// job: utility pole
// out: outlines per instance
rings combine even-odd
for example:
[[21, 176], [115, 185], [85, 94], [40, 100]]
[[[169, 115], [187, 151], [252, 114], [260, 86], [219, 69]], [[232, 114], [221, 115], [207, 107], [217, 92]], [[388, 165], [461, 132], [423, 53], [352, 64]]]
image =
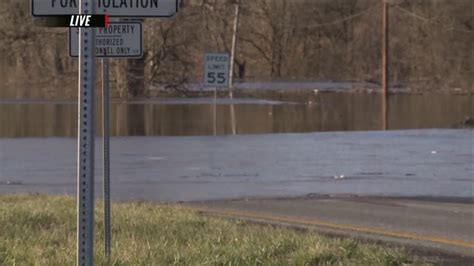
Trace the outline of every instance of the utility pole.
[[388, 127], [388, 116], [389, 94], [388, 88], [389, 84], [389, 5], [388, 0], [382, 0], [383, 4], [382, 10], [383, 8], [382, 37], [382, 129], [387, 131]]
[[232, 134], [235, 135], [236, 133], [236, 128], [235, 113], [234, 106], [232, 102], [233, 98], [233, 80], [234, 62], [235, 58], [236, 42], [238, 27], [240, 12], [240, 4], [239, 0], [235, 0], [235, 6], [234, 19], [233, 32], [232, 41], [231, 54], [229, 72], [229, 97], [231, 101], [230, 111], [231, 113], [231, 120]]

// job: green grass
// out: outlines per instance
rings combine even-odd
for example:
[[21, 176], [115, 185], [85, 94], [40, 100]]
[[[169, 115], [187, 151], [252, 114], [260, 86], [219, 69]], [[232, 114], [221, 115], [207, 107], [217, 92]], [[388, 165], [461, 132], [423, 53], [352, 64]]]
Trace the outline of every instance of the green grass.
[[[112, 253], [114, 265], [303, 265], [392, 265], [423, 264], [419, 261], [414, 261], [403, 251], [375, 245], [364, 244], [348, 239], [328, 238], [313, 232], [298, 232], [294, 230], [253, 224], [230, 219], [211, 217], [175, 207], [150, 203], [122, 203], [113, 205]], [[76, 221], [75, 199], [71, 197], [38, 195], [14, 195], [12, 196], [0, 196], [0, 265], [75, 265]], [[104, 265], [102, 253], [102, 231], [101, 210], [99, 205], [96, 211], [96, 233], [95, 260], [97, 265]]]

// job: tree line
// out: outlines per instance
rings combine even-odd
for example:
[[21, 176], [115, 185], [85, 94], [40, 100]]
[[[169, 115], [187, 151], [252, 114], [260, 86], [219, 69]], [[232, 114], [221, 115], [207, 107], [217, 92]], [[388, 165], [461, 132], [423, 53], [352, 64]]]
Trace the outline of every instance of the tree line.
[[[320, 80], [329, 81], [363, 81], [379, 83], [381, 74], [382, 0], [240, 0], [240, 22], [238, 27], [234, 74], [237, 82], [256, 81]], [[402, 86], [418, 91], [446, 90], [451, 91], [473, 91], [474, 2], [470, 0], [391, 0], [390, 5], [390, 78], [392, 86]], [[153, 86], [171, 90], [181, 90], [183, 84], [202, 82], [202, 61], [204, 52], [230, 52], [234, 14], [235, 0], [184, 0], [177, 15], [172, 18], [144, 19], [145, 56], [138, 60], [113, 60], [112, 75], [116, 95], [123, 97], [146, 96]], [[38, 20], [31, 17], [29, 9], [29, 0], [5, 0], [0, 2], [0, 64], [1, 68], [0, 81], [6, 89], [0, 91], [1, 98], [44, 97], [56, 98], [74, 97], [77, 66], [77, 61], [67, 56], [67, 30], [37, 27]], [[36, 91], [16, 90], [20, 87], [30, 88], [34, 84]]]

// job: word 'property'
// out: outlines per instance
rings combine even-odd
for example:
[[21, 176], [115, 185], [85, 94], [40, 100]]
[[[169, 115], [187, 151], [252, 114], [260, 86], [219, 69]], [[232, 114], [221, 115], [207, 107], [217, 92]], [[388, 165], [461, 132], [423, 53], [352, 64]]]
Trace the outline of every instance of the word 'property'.
[[[96, 0], [96, 6], [100, 8], [158, 8], [158, 0]], [[78, 0], [51, 0], [51, 7], [72, 8], [78, 8]]]
[[110, 25], [109, 27], [105, 28], [99, 28], [97, 33], [100, 35], [117, 34], [133, 34], [135, 31], [135, 25]]

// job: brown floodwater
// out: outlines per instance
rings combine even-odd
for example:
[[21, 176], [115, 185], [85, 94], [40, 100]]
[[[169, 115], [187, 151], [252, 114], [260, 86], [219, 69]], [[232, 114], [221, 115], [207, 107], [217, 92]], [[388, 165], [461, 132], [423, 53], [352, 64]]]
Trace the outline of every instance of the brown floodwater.
[[[380, 130], [382, 125], [380, 111], [380, 95], [367, 93], [321, 93], [314, 102], [302, 103], [281, 102], [260, 100], [238, 100], [234, 102], [237, 134], [288, 133], [326, 131]], [[214, 134], [214, 110], [213, 99], [173, 99], [151, 100], [133, 102], [111, 101], [110, 130], [112, 136], [175, 136], [208, 135]], [[396, 94], [390, 96], [388, 125], [390, 129], [451, 128], [460, 126], [466, 117], [474, 117], [474, 103], [472, 95], [458, 95], [438, 93], [428, 94]], [[35, 101], [5, 101], [0, 101], [0, 137], [71, 137], [76, 135], [77, 125], [77, 105], [73, 102]], [[230, 112], [230, 101], [218, 98], [216, 108], [216, 130], [219, 135], [231, 133]], [[100, 104], [96, 104], [97, 116], [96, 122], [98, 135], [100, 135], [101, 121]]]

